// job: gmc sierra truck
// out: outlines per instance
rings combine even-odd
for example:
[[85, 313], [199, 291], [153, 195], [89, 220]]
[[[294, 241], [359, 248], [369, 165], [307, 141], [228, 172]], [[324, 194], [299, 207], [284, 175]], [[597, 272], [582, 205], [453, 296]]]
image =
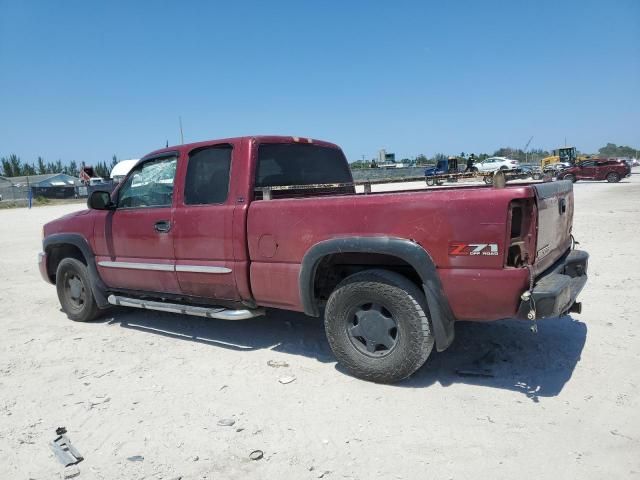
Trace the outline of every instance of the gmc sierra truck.
[[347, 160], [337, 145], [313, 139], [277, 136], [254, 136], [202, 142], [161, 149], [142, 158], [113, 192], [95, 191], [88, 198], [88, 208], [47, 223], [43, 229], [43, 251], [38, 255], [42, 278], [55, 285], [62, 308], [72, 321], [90, 321], [111, 305], [116, 305], [238, 321], [265, 314], [265, 308], [286, 309], [317, 317], [323, 313], [327, 339], [337, 359], [354, 376], [378, 382], [395, 382], [408, 376], [422, 366], [434, 347], [442, 352], [453, 342], [455, 320], [486, 321], [517, 317], [534, 321], [581, 310], [576, 298], [586, 282], [588, 253], [575, 249], [572, 235], [573, 189], [572, 181], [514, 185], [499, 189], [488, 185], [381, 193], [357, 193]]

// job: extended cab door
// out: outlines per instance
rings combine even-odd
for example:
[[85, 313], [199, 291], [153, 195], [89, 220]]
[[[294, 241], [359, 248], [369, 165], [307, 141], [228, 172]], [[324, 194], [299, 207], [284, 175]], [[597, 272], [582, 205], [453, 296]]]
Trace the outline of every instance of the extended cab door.
[[173, 231], [172, 210], [174, 183], [178, 158], [177, 153], [169, 153], [145, 161], [134, 168], [118, 191], [116, 202], [117, 208], [109, 212], [96, 223], [94, 236], [97, 267], [104, 282], [111, 288], [151, 292], [180, 293], [174, 266]]
[[181, 168], [180, 176], [185, 177], [174, 214], [174, 242], [177, 279], [183, 293], [190, 296], [226, 300], [240, 300], [236, 285], [236, 274], [241, 275], [241, 270], [247, 266], [235, 262], [233, 247], [233, 228], [235, 201], [229, 191], [231, 168], [234, 150], [231, 144], [221, 144], [194, 149], [188, 153], [187, 164]]

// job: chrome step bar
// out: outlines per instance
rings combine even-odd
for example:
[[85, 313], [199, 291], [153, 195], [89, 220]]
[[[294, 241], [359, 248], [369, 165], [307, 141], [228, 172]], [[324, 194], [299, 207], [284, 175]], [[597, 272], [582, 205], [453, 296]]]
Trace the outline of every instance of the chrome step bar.
[[227, 320], [244, 320], [263, 315], [266, 313], [263, 309], [245, 309], [233, 310], [220, 307], [204, 307], [189, 305], [137, 299], [113, 295], [108, 296], [108, 303], [112, 305], [175, 313], [211, 318]]

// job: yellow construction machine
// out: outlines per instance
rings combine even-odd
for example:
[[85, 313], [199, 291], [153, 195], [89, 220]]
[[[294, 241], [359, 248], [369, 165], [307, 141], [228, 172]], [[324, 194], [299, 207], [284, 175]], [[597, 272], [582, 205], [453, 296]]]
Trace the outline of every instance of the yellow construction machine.
[[582, 155], [578, 156], [577, 154], [576, 147], [570, 146], [563, 146], [565, 147], [560, 147], [552, 151], [552, 155], [544, 158], [541, 161], [541, 168], [543, 169], [547, 166], [551, 164], [566, 163], [570, 165], [573, 165], [589, 158], [591, 156]]

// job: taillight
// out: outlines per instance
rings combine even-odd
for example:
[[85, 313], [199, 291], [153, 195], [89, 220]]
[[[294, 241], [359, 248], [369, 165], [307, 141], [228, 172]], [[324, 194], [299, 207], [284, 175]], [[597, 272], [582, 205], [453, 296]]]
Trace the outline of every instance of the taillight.
[[533, 207], [531, 201], [527, 200], [517, 200], [510, 203], [508, 215], [508, 246], [505, 264], [512, 267], [523, 267], [531, 263], [533, 259], [530, 253], [531, 249], [531, 224]]

